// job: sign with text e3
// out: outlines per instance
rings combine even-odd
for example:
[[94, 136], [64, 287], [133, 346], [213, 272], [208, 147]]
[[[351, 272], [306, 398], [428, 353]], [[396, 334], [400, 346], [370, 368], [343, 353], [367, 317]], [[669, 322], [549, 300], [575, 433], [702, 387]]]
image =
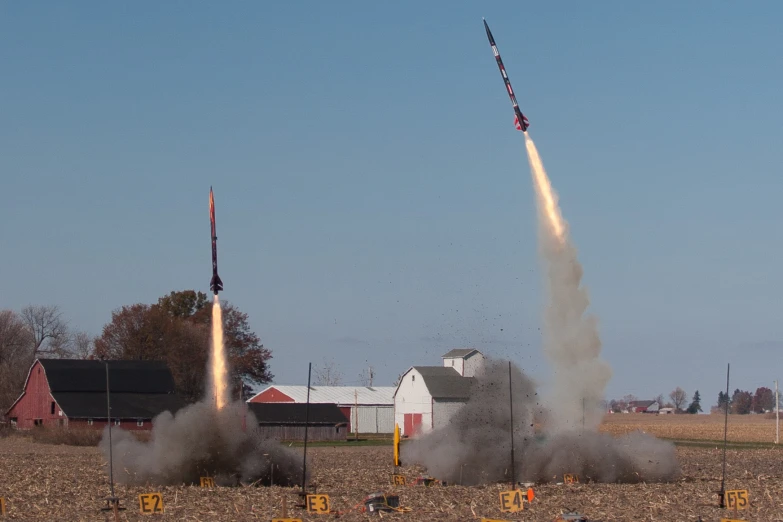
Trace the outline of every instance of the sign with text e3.
[[406, 485], [406, 479], [404, 475], [394, 474], [392, 476], [392, 481], [393, 485], [402, 485], [402, 486]]
[[306, 495], [306, 507], [308, 512], [320, 514], [325, 514], [330, 512], [330, 504], [328, 495], [320, 494], [315, 494], [311, 495]]
[[500, 508], [501, 512], [509, 512], [511, 513], [523, 510], [523, 492], [520, 490], [511, 490], [509, 491], [500, 492], [499, 496], [500, 498]]
[[564, 477], [564, 483], [568, 484], [575, 483], [579, 483], [579, 479], [577, 475], [575, 474], [564, 474], [563, 479]]
[[740, 510], [748, 509], [749, 505], [748, 494], [748, 490], [729, 490], [724, 492], [724, 499], [727, 509]]
[[140, 494], [139, 499], [140, 513], [143, 514], [164, 513], [164, 509], [162, 495], [161, 493], [149, 493], [147, 494]]
[[214, 479], [211, 477], [200, 477], [200, 487], [204, 488], [207, 487], [213, 487], [215, 486]]

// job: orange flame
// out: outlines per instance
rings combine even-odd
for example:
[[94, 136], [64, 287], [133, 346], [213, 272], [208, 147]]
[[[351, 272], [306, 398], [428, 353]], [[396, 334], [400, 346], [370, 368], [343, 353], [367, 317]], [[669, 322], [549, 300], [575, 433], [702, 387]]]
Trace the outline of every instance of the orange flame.
[[527, 132], [524, 132], [529, 162], [536, 187], [536, 191], [540, 206], [546, 216], [548, 224], [553, 234], [561, 243], [564, 241], [565, 229], [562, 216], [558, 207], [557, 201], [557, 197], [553, 189], [535, 145], [533, 141], [529, 136]]
[[227, 366], [224, 348], [224, 343], [222, 317], [222, 312], [218, 296], [215, 293], [212, 312], [212, 351], [210, 359], [211, 375], [211, 379], [215, 401], [216, 408], [219, 410], [223, 408], [227, 402], [228, 392]]

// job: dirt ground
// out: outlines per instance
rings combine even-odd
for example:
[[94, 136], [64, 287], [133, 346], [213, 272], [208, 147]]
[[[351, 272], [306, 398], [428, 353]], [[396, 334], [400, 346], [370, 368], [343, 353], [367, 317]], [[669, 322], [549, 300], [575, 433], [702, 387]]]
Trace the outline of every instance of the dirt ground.
[[[635, 413], [637, 414], [606, 414], [599, 430], [616, 435], [624, 434], [637, 430], [645, 431], [657, 437], [680, 440], [724, 440], [724, 416], [719, 414], [700, 415], [676, 414], [663, 415]], [[728, 422], [728, 441], [747, 443], [771, 443], [775, 442], [776, 428], [775, 419], [762, 415], [730, 415]]]
[[[616, 521], [696, 521], [700, 515], [703, 521], [718, 521], [723, 517], [766, 522], [783, 521], [783, 451], [776, 449], [728, 450], [727, 489], [748, 489], [750, 497], [750, 509], [735, 516], [716, 508], [720, 474], [720, 449], [681, 447], [677, 451], [684, 477], [676, 483], [631, 485], [603, 484], [549, 485], [535, 487], [536, 499], [515, 516], [499, 512], [499, 492], [507, 488], [501, 485], [474, 487], [448, 486], [391, 486], [391, 446], [370, 446], [366, 447], [311, 447], [313, 479], [319, 491], [330, 495], [332, 508], [341, 512], [339, 519], [350, 521], [377, 518], [353, 509], [368, 493], [383, 490], [400, 496], [401, 504], [411, 509], [408, 513], [382, 515], [395, 520], [460, 521], [487, 518], [532, 521], [550, 521], [566, 508], [578, 510], [591, 520]], [[12, 437], [0, 440], [0, 496], [6, 499], [8, 520], [71, 521], [108, 520], [100, 510], [110, 490], [105, 466], [97, 448], [58, 446], [34, 443], [27, 439]], [[308, 520], [331, 520], [335, 515], [309, 515], [293, 506], [298, 500], [296, 490], [276, 487], [211, 488], [187, 487], [128, 487], [120, 485], [115, 490], [128, 510], [121, 512], [120, 520], [149, 520], [149, 516], [182, 521], [269, 520], [281, 514], [282, 499], [288, 499], [289, 515]], [[162, 492], [165, 510], [163, 515], [140, 515], [138, 494]], [[404, 466], [401, 470], [409, 482], [420, 474], [420, 470]]]

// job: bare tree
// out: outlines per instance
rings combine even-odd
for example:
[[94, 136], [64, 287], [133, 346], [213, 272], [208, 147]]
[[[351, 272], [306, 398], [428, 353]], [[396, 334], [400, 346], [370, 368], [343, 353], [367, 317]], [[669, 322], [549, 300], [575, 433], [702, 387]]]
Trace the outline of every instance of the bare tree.
[[328, 360], [324, 359], [324, 363], [319, 366], [315, 366], [313, 370], [314, 375], [313, 384], [315, 385], [328, 386], [338, 386], [342, 384], [343, 375], [333, 360]]
[[636, 396], [632, 394], [628, 394], [623, 397], [623, 401], [625, 402], [628, 407], [630, 407], [632, 402], [634, 402], [638, 400]]
[[687, 400], [687, 394], [682, 388], [678, 387], [673, 391], [671, 392], [669, 396], [674, 406], [678, 411], [682, 409]]
[[46, 306], [30, 306], [24, 308], [21, 313], [22, 318], [33, 337], [34, 343], [34, 357], [43, 354], [60, 356], [67, 355], [69, 338], [67, 324], [63, 318], [61, 313], [56, 305]]
[[83, 331], [78, 331], [70, 336], [68, 350], [73, 358], [80, 359], [87, 359], [94, 354], [94, 337]]
[[372, 387], [375, 374], [373, 366], [369, 366], [366, 370], [362, 371], [359, 376], [359, 382], [364, 386], [368, 387]]
[[33, 345], [33, 338], [24, 321], [19, 315], [10, 310], [0, 310], [0, 413], [4, 412], [21, 393], [25, 378], [34, 358]]
[[663, 394], [659, 394], [655, 399], [655, 400], [658, 404], [659, 408], [661, 408], [665, 407], [665, 401], [664, 396]]

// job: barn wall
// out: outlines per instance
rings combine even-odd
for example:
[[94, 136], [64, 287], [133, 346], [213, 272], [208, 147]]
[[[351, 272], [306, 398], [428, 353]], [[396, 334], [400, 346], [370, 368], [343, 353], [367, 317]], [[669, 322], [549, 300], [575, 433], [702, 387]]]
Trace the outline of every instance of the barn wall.
[[433, 400], [433, 426], [435, 430], [448, 424], [452, 416], [463, 407], [465, 403], [461, 401], [452, 401], [439, 399]]
[[[358, 406], [358, 428], [359, 433], [386, 433], [391, 434], [394, 430], [394, 406]], [[357, 422], [355, 414], [355, 408], [351, 408], [350, 427], [351, 433], [355, 433], [357, 427], [353, 425]]]
[[463, 375], [464, 367], [465, 360], [460, 357], [450, 357], [448, 358], [443, 358], [443, 363], [444, 367], [449, 367], [453, 368], [461, 375]]
[[[305, 426], [276, 426], [262, 425], [259, 427], [262, 437], [283, 440], [304, 440]], [[320, 441], [347, 440], [348, 427], [344, 425], [342, 426], [308, 426], [308, 441]]]
[[287, 395], [281, 392], [275, 388], [269, 388], [256, 396], [252, 398], [247, 402], [263, 403], [294, 402], [294, 399]]
[[[89, 425], [86, 419], [69, 419], [67, 425], [71, 429], [87, 429], [104, 430], [107, 421], [94, 419], [93, 425]], [[113, 424], [112, 425], [112, 429], [120, 428], [129, 431], [148, 431], [152, 429], [152, 423], [151, 419], [144, 419], [143, 421], [144, 425], [140, 427], [137, 424], [137, 419], [132, 420], [121, 420], [119, 427]]]
[[408, 373], [403, 376], [395, 396], [394, 409], [394, 422], [399, 424], [402, 434], [409, 437], [414, 434], [405, 432], [405, 414], [417, 413], [422, 415], [421, 433], [425, 433], [431, 429], [432, 423], [432, 400], [423, 378], [416, 369], [411, 369]]
[[34, 419], [41, 419], [44, 426], [57, 426], [61, 419], [65, 424], [66, 420], [59, 405], [55, 404], [55, 413], [51, 414], [51, 405], [54, 400], [50, 392], [43, 368], [40, 362], [36, 361], [31, 369], [24, 395], [20, 399], [7, 414], [8, 419], [17, 418], [17, 429], [30, 429], [35, 426]]

